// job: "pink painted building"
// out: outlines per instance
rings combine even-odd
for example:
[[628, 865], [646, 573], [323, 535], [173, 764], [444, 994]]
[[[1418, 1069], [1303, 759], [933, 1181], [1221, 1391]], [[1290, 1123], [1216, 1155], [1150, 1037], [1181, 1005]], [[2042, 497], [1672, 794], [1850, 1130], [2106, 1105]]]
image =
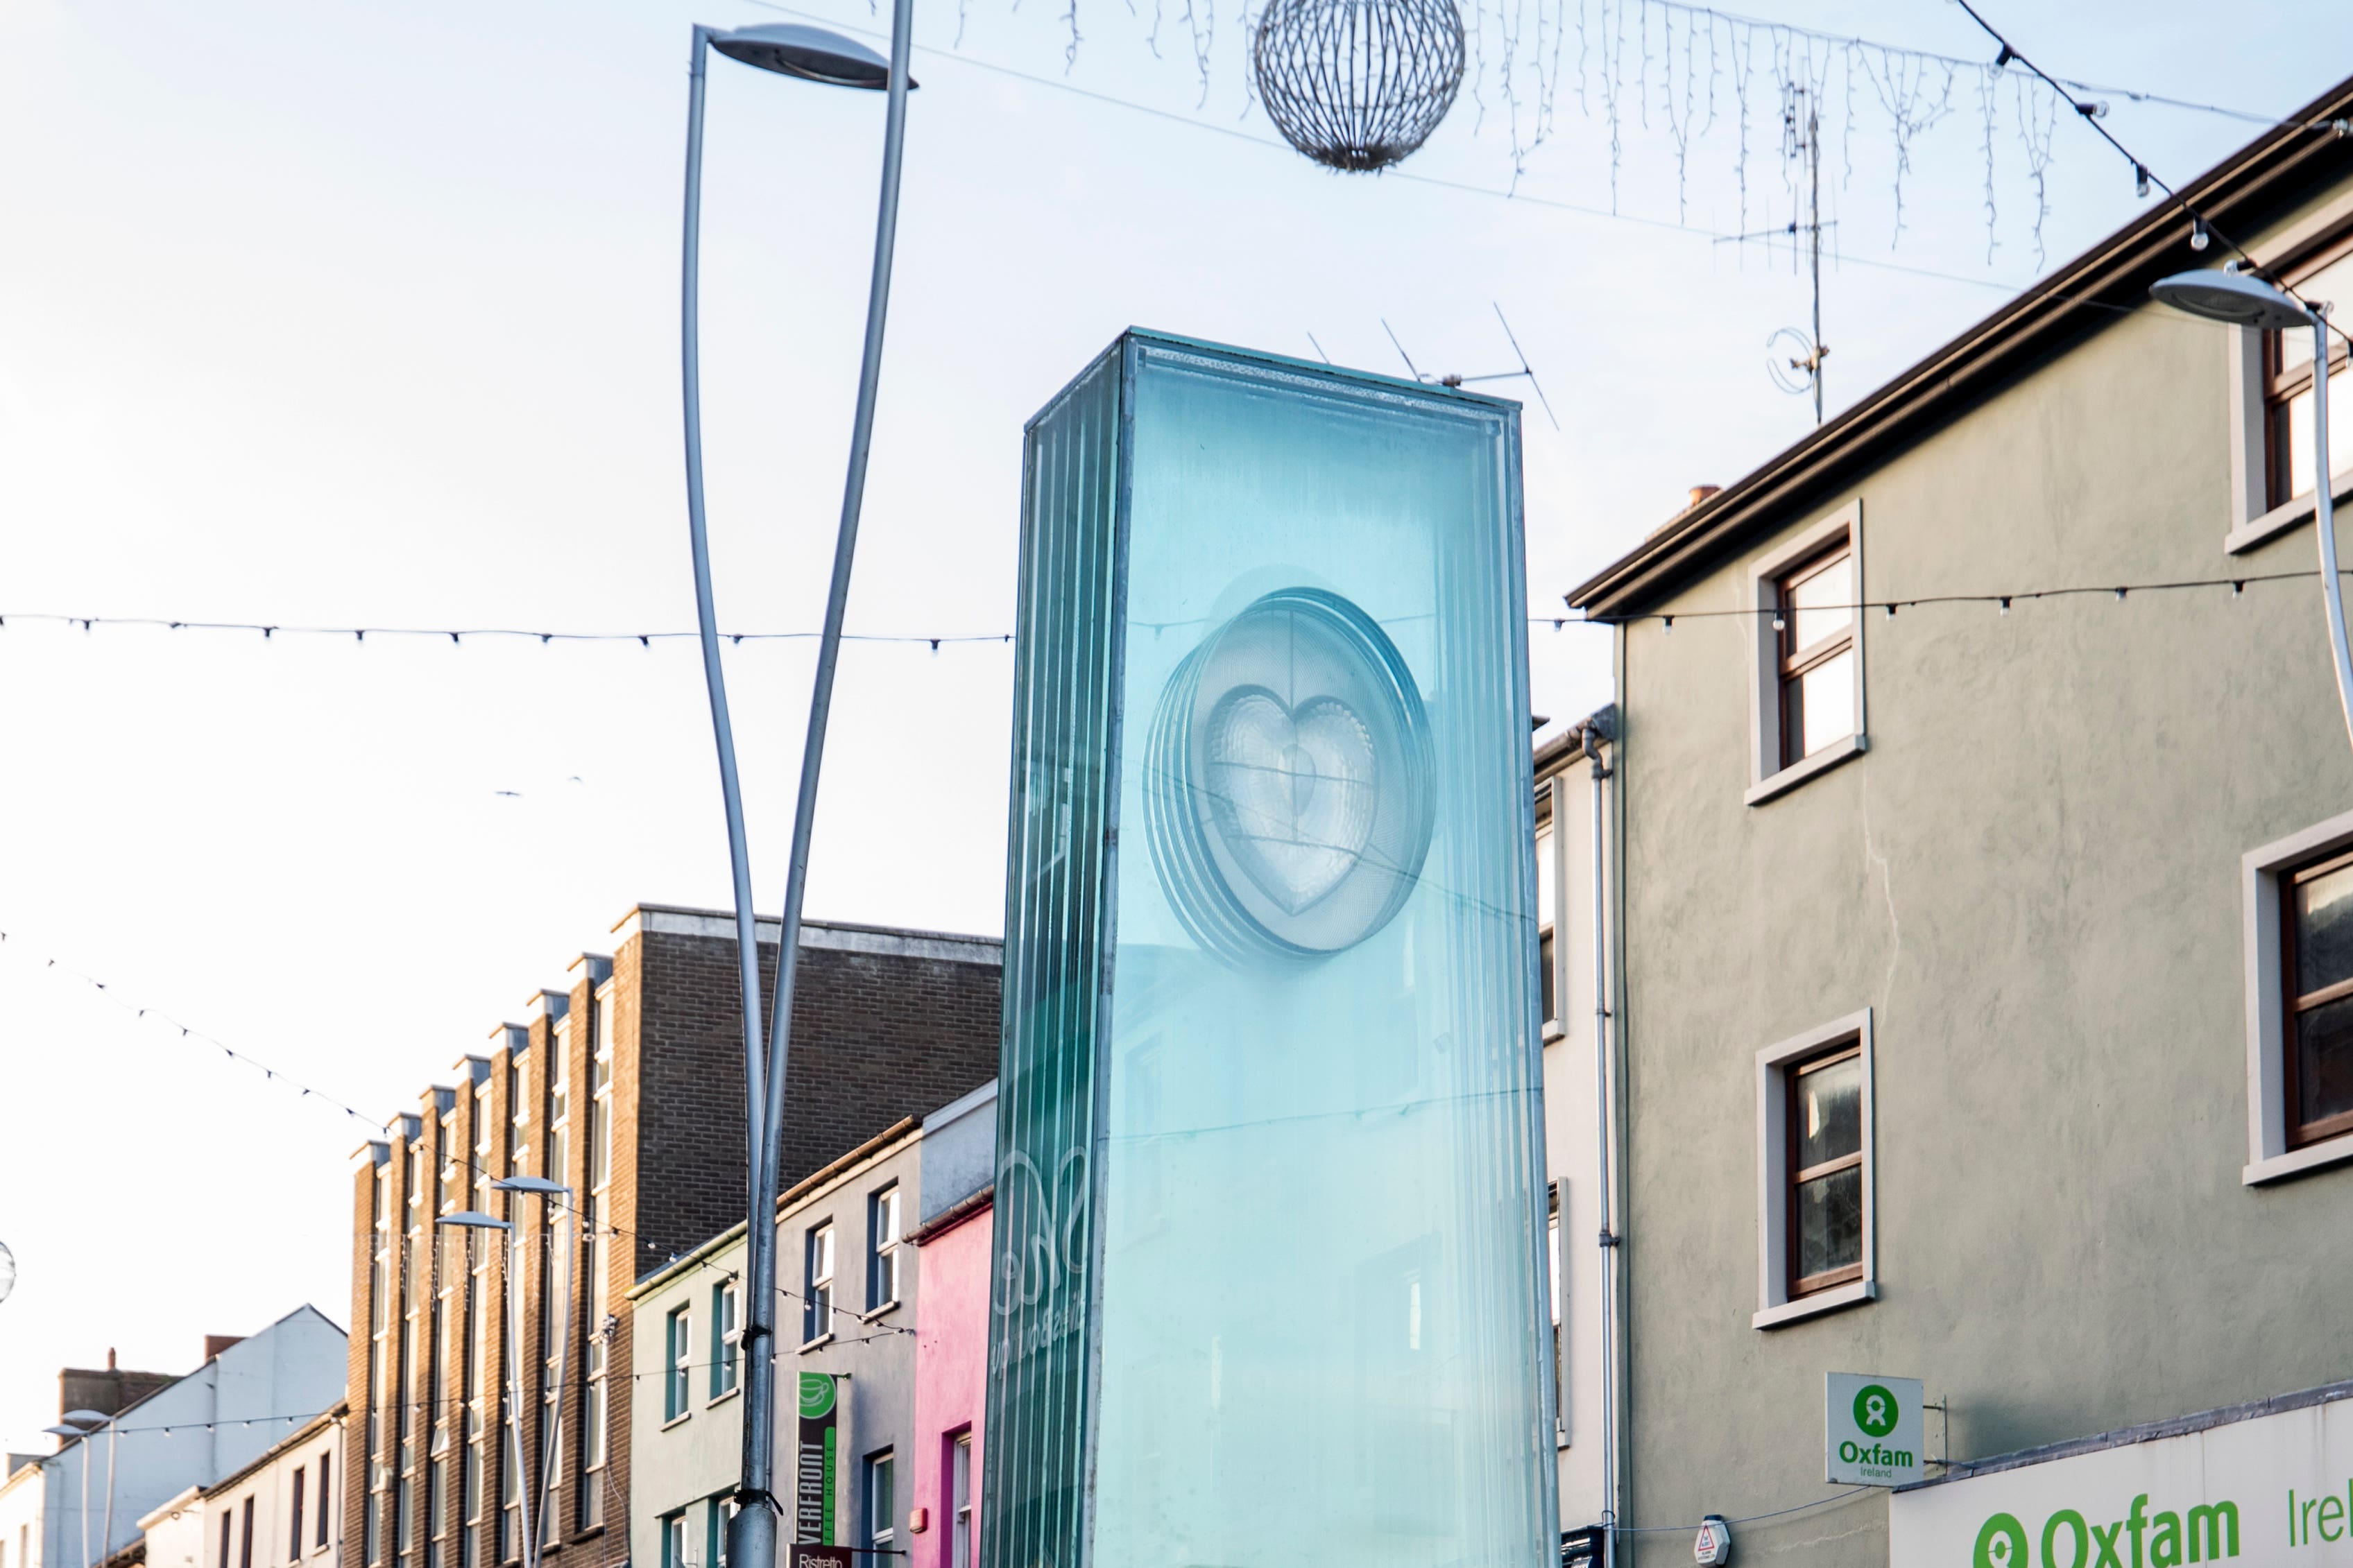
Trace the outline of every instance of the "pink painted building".
[[925, 1118], [922, 1191], [927, 1214], [911, 1237], [919, 1248], [923, 1286], [918, 1306], [907, 1568], [977, 1568], [981, 1463], [989, 1334], [996, 1106], [994, 1083]]

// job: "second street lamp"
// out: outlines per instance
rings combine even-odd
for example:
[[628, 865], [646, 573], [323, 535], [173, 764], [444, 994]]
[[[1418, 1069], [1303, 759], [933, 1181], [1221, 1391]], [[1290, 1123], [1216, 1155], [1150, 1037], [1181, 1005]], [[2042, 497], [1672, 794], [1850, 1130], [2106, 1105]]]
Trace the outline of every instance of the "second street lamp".
[[2353, 650], [2348, 646], [2334, 523], [2328, 396], [2330, 374], [2329, 327], [2325, 315], [2283, 289], [2247, 272], [2227, 269], [2221, 272], [2200, 270], [2172, 275], [2152, 285], [2151, 293], [2159, 301], [2207, 320], [2253, 330], [2290, 331], [2308, 327], [2314, 334], [2313, 394], [2316, 528], [2326, 616], [2337, 685], [2349, 741], [2353, 741]]
[[508, 1336], [510, 1464], [516, 1468], [521, 1532], [521, 1555], [526, 1568], [536, 1568], [535, 1535], [531, 1516], [528, 1489], [522, 1483], [522, 1446], [521, 1422], [521, 1384], [519, 1342], [519, 1299], [512, 1223], [470, 1209], [438, 1217], [437, 1226], [505, 1233], [505, 1247], [501, 1270], [504, 1277]]
[[[748, 1202], [743, 1468], [729, 1545], [729, 1560], [744, 1568], [776, 1568], [778, 1507], [774, 1495], [776, 1423], [776, 1241], [775, 1216], [797, 941], [823, 752], [867, 473], [895, 241], [909, 75], [913, 0], [894, 0], [891, 58], [886, 61], [860, 44], [812, 26], [776, 23], [725, 32], [693, 28], [682, 245], [681, 353], [688, 513], [701, 643], [721, 774], [735, 910], [745, 1057]], [[699, 232], [705, 76], [709, 49], [762, 69], [822, 83], [888, 92], [877, 230], [850, 452], [805, 739], [780, 932], [780, 954], [769, 1041], [764, 1051], [757, 941], [744, 814], [716, 627], [703, 493], [699, 379]]]
[[[556, 1366], [553, 1397], [540, 1443], [539, 1493], [542, 1531], [545, 1530], [552, 1504], [552, 1480], [561, 1451], [564, 1387], [568, 1363], [574, 1265], [577, 1253], [577, 1238], [569, 1222], [561, 1288], [552, 1279], [543, 1278], [542, 1291], [555, 1306], [543, 1316], [555, 1327], [554, 1354], [543, 1345], [541, 1352]], [[543, 1200], [543, 1225], [551, 1237], [546, 1270], [553, 1276], [555, 1264], [552, 1217], [559, 1208], [570, 1210], [571, 1189], [560, 1181], [518, 1173], [492, 1182], [492, 1190], [539, 1196]], [[536, 1568], [542, 1544], [529, 1520], [525, 1488], [517, 1488], [525, 1510], [522, 1523], [529, 1568]], [[510, 1313], [511, 1337], [519, 1332]], [[512, 1238], [509, 1263], [513, 1266]]]

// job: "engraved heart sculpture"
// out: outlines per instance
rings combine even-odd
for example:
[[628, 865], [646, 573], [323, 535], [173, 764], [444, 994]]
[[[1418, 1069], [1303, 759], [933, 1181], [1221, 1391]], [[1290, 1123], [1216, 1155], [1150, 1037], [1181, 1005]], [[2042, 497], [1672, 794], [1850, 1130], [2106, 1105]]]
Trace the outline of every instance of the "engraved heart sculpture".
[[1341, 883], [1360, 861], [1372, 835], [1378, 795], [1377, 762], [1372, 736], [1354, 710], [1334, 697], [1318, 697], [1291, 708], [1263, 687], [1242, 687], [1228, 693], [1210, 712], [1206, 738], [1212, 812], [1237, 862], [1264, 893], [1293, 916], [1314, 905]]

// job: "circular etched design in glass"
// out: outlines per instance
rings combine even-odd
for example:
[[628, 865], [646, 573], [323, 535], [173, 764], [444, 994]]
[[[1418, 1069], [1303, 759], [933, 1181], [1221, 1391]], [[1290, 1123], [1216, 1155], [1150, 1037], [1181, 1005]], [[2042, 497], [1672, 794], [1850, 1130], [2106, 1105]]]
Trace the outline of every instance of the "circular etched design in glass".
[[1146, 747], [1145, 822], [1155, 867], [1182, 924], [1206, 948], [1229, 960], [1317, 958], [1345, 950], [1380, 930], [1398, 911], [1417, 883], [1432, 832], [1432, 751], [1422, 700], [1400, 654], [1377, 623], [1345, 597], [1298, 586], [1263, 595], [1208, 636], [1175, 670], [1163, 690]]

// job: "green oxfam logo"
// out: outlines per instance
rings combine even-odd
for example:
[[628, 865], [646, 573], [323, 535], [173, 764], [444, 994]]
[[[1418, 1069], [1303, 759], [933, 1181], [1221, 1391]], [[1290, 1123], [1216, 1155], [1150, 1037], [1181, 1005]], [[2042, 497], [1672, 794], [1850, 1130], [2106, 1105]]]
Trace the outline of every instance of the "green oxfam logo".
[[1886, 1387], [1877, 1384], [1867, 1384], [1857, 1392], [1852, 1407], [1854, 1424], [1866, 1435], [1875, 1437], [1885, 1436], [1894, 1430], [1898, 1420], [1898, 1405], [1896, 1398]]
[[799, 1415], [804, 1418], [816, 1419], [823, 1417], [834, 1407], [836, 1391], [834, 1380], [829, 1374], [802, 1373], [799, 1378], [798, 1403]]

